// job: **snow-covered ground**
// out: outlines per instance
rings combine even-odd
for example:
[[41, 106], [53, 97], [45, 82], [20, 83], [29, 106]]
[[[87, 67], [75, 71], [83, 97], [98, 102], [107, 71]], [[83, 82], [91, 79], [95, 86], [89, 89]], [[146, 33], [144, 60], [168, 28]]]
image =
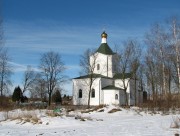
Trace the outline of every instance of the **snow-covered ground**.
[[[17, 110], [9, 112], [9, 116], [20, 114], [24, 112], [33, 114], [37, 115], [40, 120], [41, 124], [34, 124], [29, 122], [25, 122], [19, 119], [13, 120], [8, 119], [8, 120], [0, 122], [0, 136], [34, 136], [38, 135], [47, 136], [174, 136], [175, 133], [180, 133], [179, 129], [170, 128], [170, 126], [174, 117], [178, 117], [178, 115], [171, 115], [151, 114], [143, 112], [138, 113], [133, 109], [120, 109], [123, 110], [113, 113], [108, 113], [108, 111], [115, 107], [110, 106], [105, 108], [104, 107], [104, 112], [98, 112], [96, 111], [88, 113], [83, 113], [83, 114], [78, 111], [74, 111], [69, 113], [70, 118], [65, 116], [51, 117], [46, 115], [47, 111], [41, 110], [43, 111], [25, 111]], [[75, 116], [79, 116], [89, 118], [88, 120], [82, 121], [79, 119], [75, 119], [74, 115]], [[0, 120], [4, 120], [6, 113], [0, 112]]]

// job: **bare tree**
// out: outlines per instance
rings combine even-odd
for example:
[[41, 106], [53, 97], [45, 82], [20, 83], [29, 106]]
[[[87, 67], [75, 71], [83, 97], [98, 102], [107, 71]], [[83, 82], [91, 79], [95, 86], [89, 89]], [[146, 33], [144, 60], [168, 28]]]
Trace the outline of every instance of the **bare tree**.
[[138, 95], [138, 91], [140, 90], [137, 90], [138, 86], [139, 85], [137, 81], [138, 79], [138, 70], [140, 66], [140, 58], [137, 58], [132, 62], [131, 67], [132, 71], [131, 69], [134, 79], [134, 93], [135, 105], [137, 105], [138, 101], [137, 102]]
[[9, 89], [9, 86], [12, 85], [10, 78], [11, 74], [12, 74], [12, 70], [11, 66], [8, 62], [10, 61], [10, 56], [9, 58], [8, 52], [6, 48], [4, 48], [3, 29], [3, 25], [2, 10], [2, 1], [0, 1], [0, 93], [1, 97], [3, 95], [5, 95], [6, 91], [10, 90]]
[[43, 101], [46, 97], [47, 94], [46, 81], [45, 81], [40, 73], [36, 73], [38, 74], [36, 75], [34, 80], [30, 86], [31, 97], [34, 98], [41, 98], [41, 101]]
[[56, 87], [57, 87], [65, 81], [65, 76], [62, 75], [62, 74], [65, 69], [64, 63], [62, 62], [60, 54], [56, 53], [52, 51], [45, 53], [41, 56], [40, 63], [40, 68], [42, 72], [43, 79], [45, 80], [46, 84], [47, 91], [49, 96], [49, 98], [48, 103], [50, 107], [51, 104], [51, 98], [52, 94]]
[[9, 90], [9, 86], [12, 85], [10, 78], [11, 74], [12, 74], [12, 70], [11, 66], [8, 62], [10, 59], [8, 55], [7, 50], [3, 49], [3, 50], [0, 55], [0, 92], [1, 96], [4, 95], [5, 91], [8, 91]]
[[27, 70], [24, 72], [23, 83], [23, 88], [22, 92], [24, 93], [26, 90], [30, 89], [31, 85], [34, 81], [35, 77], [35, 73], [31, 66], [27, 66]]
[[166, 71], [167, 67], [166, 63], [167, 59], [167, 51], [166, 53], [169, 44], [168, 40], [168, 36], [165, 31], [161, 24], [155, 24], [151, 29], [146, 35], [146, 43], [149, 47], [148, 46], [148, 50], [150, 50], [147, 55], [152, 54], [151, 57], [152, 58], [155, 65], [157, 69], [154, 68], [153, 70], [158, 71], [156, 74], [156, 78], [159, 80], [156, 80], [156, 82], [159, 87], [160, 88], [157, 88], [161, 94], [164, 99], [168, 91], [167, 88], [167, 82]]
[[87, 85], [89, 89], [88, 90], [88, 109], [90, 106], [90, 99], [92, 88], [92, 86], [94, 82], [98, 77], [95, 73], [94, 75], [95, 68], [97, 64], [97, 55], [99, 55], [92, 50], [88, 49], [83, 53], [85, 54], [81, 55], [80, 62], [81, 72], [80, 74], [88, 75], [87, 78], [88, 78], [87, 80], [83, 80], [86, 85]]
[[[119, 84], [123, 89], [124, 90], [125, 98], [126, 105], [128, 105], [128, 98], [127, 89], [129, 85], [130, 80], [132, 79], [136, 80], [136, 78], [137, 70], [139, 67], [139, 61], [141, 52], [139, 47], [138, 49], [138, 42], [134, 40], [126, 40], [128, 41], [124, 42], [123, 49], [119, 49], [118, 52], [119, 56], [117, 56], [117, 61], [118, 63], [117, 68], [119, 75], [120, 81], [121, 79], [122, 84]], [[135, 91], [134, 97], [136, 97], [136, 88]], [[136, 83], [136, 81], [135, 80], [135, 85]]]
[[173, 74], [176, 79], [175, 78], [175, 83], [176, 83], [178, 88], [178, 92], [180, 92], [180, 19], [176, 16], [169, 18], [167, 22], [169, 30], [168, 32], [169, 36], [170, 45], [171, 45], [173, 53], [171, 53], [171, 58], [174, 58], [170, 60], [174, 61], [173, 62], [176, 73], [173, 73]]
[[1, 53], [3, 45], [3, 25], [2, 22], [3, 24], [2, 13], [1, 15], [2, 9], [1, 11], [2, 7], [2, 1], [0, 1], [0, 53]]
[[171, 99], [172, 90], [177, 86], [179, 93], [180, 81], [180, 76], [179, 78], [180, 70], [180, 64], [179, 60], [180, 58], [179, 54], [180, 50], [180, 23], [177, 17], [173, 17], [173, 18], [168, 19], [167, 24], [163, 23], [156, 23], [150, 30], [146, 35], [145, 39], [145, 43], [148, 45], [147, 48], [147, 53], [145, 56], [145, 71], [147, 82], [147, 86], [149, 89], [149, 93], [152, 94], [152, 99], [155, 105], [158, 100], [164, 99], [162, 100], [168, 100], [165, 102], [169, 103], [170, 97]]
[[[138, 90], [139, 88], [138, 93], [138, 98], [139, 102], [138, 100], [139, 104], [143, 102], [146, 102], [146, 99], [143, 99], [143, 93], [146, 93], [145, 87], [146, 89], [145, 82], [146, 84], [145, 72], [145, 68], [143, 60], [142, 59], [145, 58], [141, 56], [141, 62], [140, 61], [139, 67], [137, 71], [137, 75], [136, 75], [138, 79], [139, 83], [138, 86], [139, 84]], [[136, 83], [136, 80], [135, 81]]]
[[152, 94], [153, 101], [156, 103], [157, 99], [157, 90], [156, 86], [158, 78], [157, 76], [156, 63], [154, 59], [153, 60], [153, 56], [150, 51], [146, 54], [148, 54], [145, 58], [145, 73], [147, 81], [146, 83], [150, 94]]

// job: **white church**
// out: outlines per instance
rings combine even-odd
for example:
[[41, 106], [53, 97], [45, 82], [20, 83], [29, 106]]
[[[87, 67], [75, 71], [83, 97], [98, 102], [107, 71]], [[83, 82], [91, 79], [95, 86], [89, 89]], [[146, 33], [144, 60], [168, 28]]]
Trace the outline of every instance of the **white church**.
[[100, 46], [96, 52], [91, 56], [89, 57], [91, 65], [95, 64], [94, 63], [94, 56], [96, 56], [96, 61], [93, 73], [94, 78], [89, 78], [91, 76], [87, 75], [86, 75], [75, 78], [72, 80], [73, 84], [73, 105], [88, 105], [89, 87], [88, 81], [89, 83], [91, 79], [93, 80], [92, 85], [92, 89], [90, 95], [90, 105], [112, 105], [110, 104], [119, 105], [125, 105], [126, 103], [125, 98], [128, 98], [128, 105], [135, 105], [135, 96], [136, 98], [136, 102], [141, 103], [143, 98], [142, 93], [138, 87], [138, 81], [136, 81], [137, 85], [136, 86], [136, 95], [135, 92], [135, 82], [134, 80], [129, 78], [130, 76], [127, 72], [125, 81], [127, 85], [127, 97], [125, 97], [125, 94], [123, 88], [122, 75], [121, 73], [117, 73], [115, 69], [115, 62], [116, 64], [115, 58], [117, 54], [113, 52], [107, 43], [107, 35], [104, 31], [101, 35], [102, 41]]

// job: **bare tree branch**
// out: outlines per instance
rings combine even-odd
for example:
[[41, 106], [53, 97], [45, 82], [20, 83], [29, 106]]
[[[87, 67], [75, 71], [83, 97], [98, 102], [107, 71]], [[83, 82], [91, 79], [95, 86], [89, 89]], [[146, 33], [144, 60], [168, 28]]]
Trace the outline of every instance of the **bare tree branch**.
[[42, 72], [42, 76], [43, 76], [45, 81], [46, 81], [47, 90], [49, 97], [49, 107], [51, 103], [51, 96], [56, 87], [63, 83], [65, 81], [65, 77], [62, 74], [65, 69], [64, 63], [62, 62], [61, 57], [59, 54], [51, 51], [46, 53], [45, 53], [41, 56], [40, 63], [40, 68]]
[[26, 90], [30, 89], [31, 85], [33, 82], [35, 78], [35, 73], [31, 66], [27, 66], [27, 69], [24, 73], [23, 86], [23, 91], [22, 89], [23, 94]]

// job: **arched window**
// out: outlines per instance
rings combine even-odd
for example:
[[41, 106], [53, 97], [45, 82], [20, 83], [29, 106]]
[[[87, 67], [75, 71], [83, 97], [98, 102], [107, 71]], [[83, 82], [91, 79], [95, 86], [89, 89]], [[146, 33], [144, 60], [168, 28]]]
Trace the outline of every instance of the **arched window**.
[[95, 98], [95, 91], [96, 90], [92, 89], [91, 96], [93, 98]]
[[118, 94], [116, 94], [115, 97], [116, 100], [118, 100]]
[[82, 91], [83, 90], [79, 89], [79, 98], [82, 98]]
[[97, 64], [97, 70], [100, 70], [100, 64]]

